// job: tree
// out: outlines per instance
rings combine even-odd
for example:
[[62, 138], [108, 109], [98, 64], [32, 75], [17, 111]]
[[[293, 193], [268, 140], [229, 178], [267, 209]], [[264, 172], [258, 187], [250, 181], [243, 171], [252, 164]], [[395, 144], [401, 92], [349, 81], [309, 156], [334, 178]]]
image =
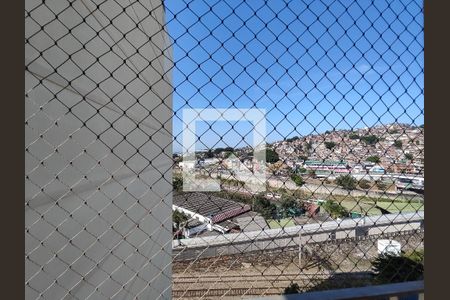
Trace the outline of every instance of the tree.
[[336, 145], [336, 143], [332, 141], [326, 141], [325, 143], [325, 147], [330, 150], [334, 148]]
[[291, 138], [287, 138], [286, 141], [288, 142], [292, 142], [296, 140], [301, 139], [297, 136], [295, 136]]
[[181, 176], [174, 176], [173, 179], [173, 190], [178, 192], [182, 190], [183, 186], [183, 180]]
[[293, 282], [287, 287], [286, 287], [283, 293], [284, 294], [295, 294], [300, 292], [300, 288], [298, 284]]
[[367, 135], [359, 138], [367, 144], [370, 145], [374, 145], [380, 140], [377, 136], [373, 135]]
[[294, 175], [291, 175], [291, 179], [293, 180], [296, 185], [300, 187], [301, 186], [304, 184], [304, 181], [302, 177], [296, 174], [292, 174]]
[[214, 154], [212, 150], [210, 149], [209, 148], [206, 154], [206, 157], [209, 158], [213, 158], [214, 156]]
[[380, 163], [380, 157], [376, 155], [372, 156], [369, 156], [366, 160], [370, 162], [372, 162], [378, 164], [376, 163]]
[[337, 184], [347, 190], [354, 190], [356, 187], [356, 179], [354, 179], [351, 175], [347, 174], [346, 175], [342, 175], [337, 178], [336, 181]]
[[281, 208], [285, 209], [286, 210], [292, 208], [299, 208], [299, 206], [297, 202], [293, 197], [288, 196], [284, 198], [281, 203]]
[[308, 142], [306, 142], [304, 146], [304, 148], [308, 151], [310, 151], [312, 148], [312, 142], [310, 141]]
[[303, 160], [304, 161], [308, 160], [308, 157], [304, 155], [300, 155], [298, 158], [299, 160]]
[[189, 217], [184, 213], [177, 210], [173, 211], [172, 219], [175, 224], [177, 229], [180, 229], [180, 225], [185, 222], [189, 220]]
[[412, 161], [413, 159], [413, 155], [410, 153], [406, 153], [405, 156], [406, 159]]
[[372, 268], [375, 275], [375, 279], [377, 283], [381, 284], [394, 283], [419, 280], [423, 278], [424, 269], [423, 260], [423, 256], [416, 260], [403, 254], [399, 256], [395, 256], [390, 254], [383, 254], [378, 257], [372, 262]]
[[398, 140], [394, 141], [394, 146], [397, 148], [401, 149], [403, 145], [403, 144], [401, 140]]
[[[266, 162], [273, 163], [279, 161], [279, 157], [278, 153], [274, 150], [269, 148], [266, 148], [265, 151], [265, 156], [266, 154], [265, 160], [266, 158]], [[261, 160], [262, 160], [263, 152], [261, 152], [265, 150], [263, 150], [256, 152], [254, 155], [256, 159]]]
[[323, 204], [322, 205], [322, 206], [330, 215], [333, 219], [340, 218], [344, 218], [348, 217], [349, 213], [343, 206], [338, 203], [337, 202], [328, 200]]
[[269, 200], [262, 197], [259, 197], [255, 199], [255, 200], [253, 209], [257, 212], [261, 214], [265, 219], [272, 219], [276, 212], [276, 205], [269, 201]]
[[353, 140], [358, 139], [361, 137], [358, 135], [359, 134], [353, 133], [349, 135], [349, 138]]

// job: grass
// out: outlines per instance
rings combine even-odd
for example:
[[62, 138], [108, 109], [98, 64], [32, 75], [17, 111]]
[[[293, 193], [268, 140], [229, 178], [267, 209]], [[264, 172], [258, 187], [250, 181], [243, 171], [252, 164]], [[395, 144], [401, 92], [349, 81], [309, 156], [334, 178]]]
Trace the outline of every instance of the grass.
[[295, 224], [292, 218], [285, 218], [283, 219], [278, 220], [280, 221], [274, 220], [268, 220], [268, 224], [271, 229], [282, 228], [286, 227], [290, 227], [295, 226]]
[[331, 200], [339, 202], [340, 204], [350, 212], [357, 212], [363, 215], [380, 215], [381, 211], [375, 206], [377, 206], [390, 212], [391, 213], [406, 212], [414, 212], [424, 210], [423, 203], [419, 202], [410, 202], [403, 200], [393, 200], [385, 198], [379, 198], [381, 199], [366, 197], [337, 197], [333, 196]]
[[392, 213], [401, 212], [413, 212], [420, 211], [424, 210], [424, 205], [421, 203], [417, 203], [395, 202], [391, 203], [387, 202], [377, 202], [377, 205], [382, 208], [387, 210]]

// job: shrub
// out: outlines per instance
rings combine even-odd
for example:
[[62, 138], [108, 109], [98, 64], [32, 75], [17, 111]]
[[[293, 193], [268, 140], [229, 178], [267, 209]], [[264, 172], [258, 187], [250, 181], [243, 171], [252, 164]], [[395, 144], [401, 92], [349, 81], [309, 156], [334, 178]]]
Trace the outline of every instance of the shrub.
[[332, 218], [343, 218], [347, 217], [349, 213], [343, 206], [338, 203], [337, 202], [328, 200], [321, 206], [329, 213]]
[[358, 139], [361, 137], [358, 135], [359, 134], [353, 133], [349, 135], [349, 138], [353, 140]]
[[394, 145], [396, 148], [400, 148], [401, 149], [403, 145], [402, 141], [398, 140], [397, 139], [394, 143]]
[[337, 184], [347, 190], [354, 190], [356, 187], [356, 179], [355, 179], [350, 175], [346, 174], [348, 175], [342, 175], [337, 178], [336, 181]]
[[[274, 163], [278, 161], [279, 161], [279, 156], [275, 150], [268, 148], [266, 148], [265, 151], [265, 156], [266, 162], [270, 163]], [[262, 158], [263, 150], [254, 154], [255, 158], [259, 160], [263, 159]]]
[[180, 224], [189, 220], [189, 217], [184, 213], [177, 210], [176, 210], [174, 211], [173, 212], [172, 219], [175, 224], [177, 229], [180, 228]]
[[177, 192], [181, 191], [183, 187], [183, 180], [181, 176], [174, 176], [173, 179], [173, 190]]
[[365, 189], [369, 189], [371, 186], [370, 181], [363, 179], [361, 180], [360, 180], [358, 184], [360, 188]]
[[296, 283], [292, 283], [287, 287], [286, 287], [283, 293], [284, 294], [293, 294], [298, 293], [300, 292], [300, 288], [298, 284]]
[[299, 187], [303, 185], [304, 183], [303, 178], [301, 176], [294, 174], [291, 177], [291, 178], [298, 187], [299, 185]]
[[330, 150], [334, 148], [336, 145], [336, 143], [331, 141], [327, 141], [326, 143], [325, 141], [325, 147]]
[[400, 256], [395, 256], [387, 254], [381, 255], [372, 262], [372, 268], [375, 274], [375, 281], [380, 284], [394, 283], [419, 280], [423, 278], [424, 267], [423, 262], [411, 258], [403, 254]]
[[377, 163], [381, 162], [380, 161], [380, 157], [376, 155], [372, 156], [369, 156], [366, 160], [370, 162]]
[[406, 159], [409, 160], [413, 160], [413, 155], [409, 153], [406, 153], [405, 156]]
[[257, 212], [261, 214], [265, 219], [272, 219], [276, 212], [276, 205], [271, 202], [267, 199], [260, 197], [255, 200], [255, 201], [253, 209]]
[[373, 135], [369, 135], [365, 136], [359, 138], [367, 144], [370, 145], [374, 145], [380, 140], [377, 136]]

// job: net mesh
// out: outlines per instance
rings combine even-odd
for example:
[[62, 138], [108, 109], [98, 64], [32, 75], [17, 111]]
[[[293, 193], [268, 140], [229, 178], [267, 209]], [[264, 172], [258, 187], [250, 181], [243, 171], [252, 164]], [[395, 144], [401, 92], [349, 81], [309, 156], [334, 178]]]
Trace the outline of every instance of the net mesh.
[[[138, 299], [208, 299], [261, 296], [423, 279], [424, 195], [423, 2], [414, 0], [315, 1], [95, 0], [53, 1], [27, 0], [25, 7], [25, 216], [25, 287], [27, 299]], [[264, 111], [265, 132], [264, 149], [255, 149], [256, 125], [241, 112], [246, 109]], [[186, 132], [191, 129], [184, 118], [190, 112], [195, 118], [194, 141], [186, 142]], [[209, 182], [216, 182], [218, 190], [187, 189], [187, 184]], [[265, 181], [253, 182], [254, 174], [264, 172]], [[211, 111], [221, 111], [221, 119], [204, 116]], [[194, 147], [193, 158], [187, 159], [186, 148]]]

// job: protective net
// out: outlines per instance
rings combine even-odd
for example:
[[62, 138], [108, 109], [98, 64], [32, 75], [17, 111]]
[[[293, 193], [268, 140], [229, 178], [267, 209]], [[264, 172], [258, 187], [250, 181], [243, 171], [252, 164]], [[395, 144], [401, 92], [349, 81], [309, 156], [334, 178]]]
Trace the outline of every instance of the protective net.
[[418, 280], [423, 278], [424, 194], [423, 2], [418, 0], [330, 1], [132, 0], [25, 0], [25, 184], [26, 188], [25, 211], [25, 286], [27, 299], [208, 299], [250, 297]]

